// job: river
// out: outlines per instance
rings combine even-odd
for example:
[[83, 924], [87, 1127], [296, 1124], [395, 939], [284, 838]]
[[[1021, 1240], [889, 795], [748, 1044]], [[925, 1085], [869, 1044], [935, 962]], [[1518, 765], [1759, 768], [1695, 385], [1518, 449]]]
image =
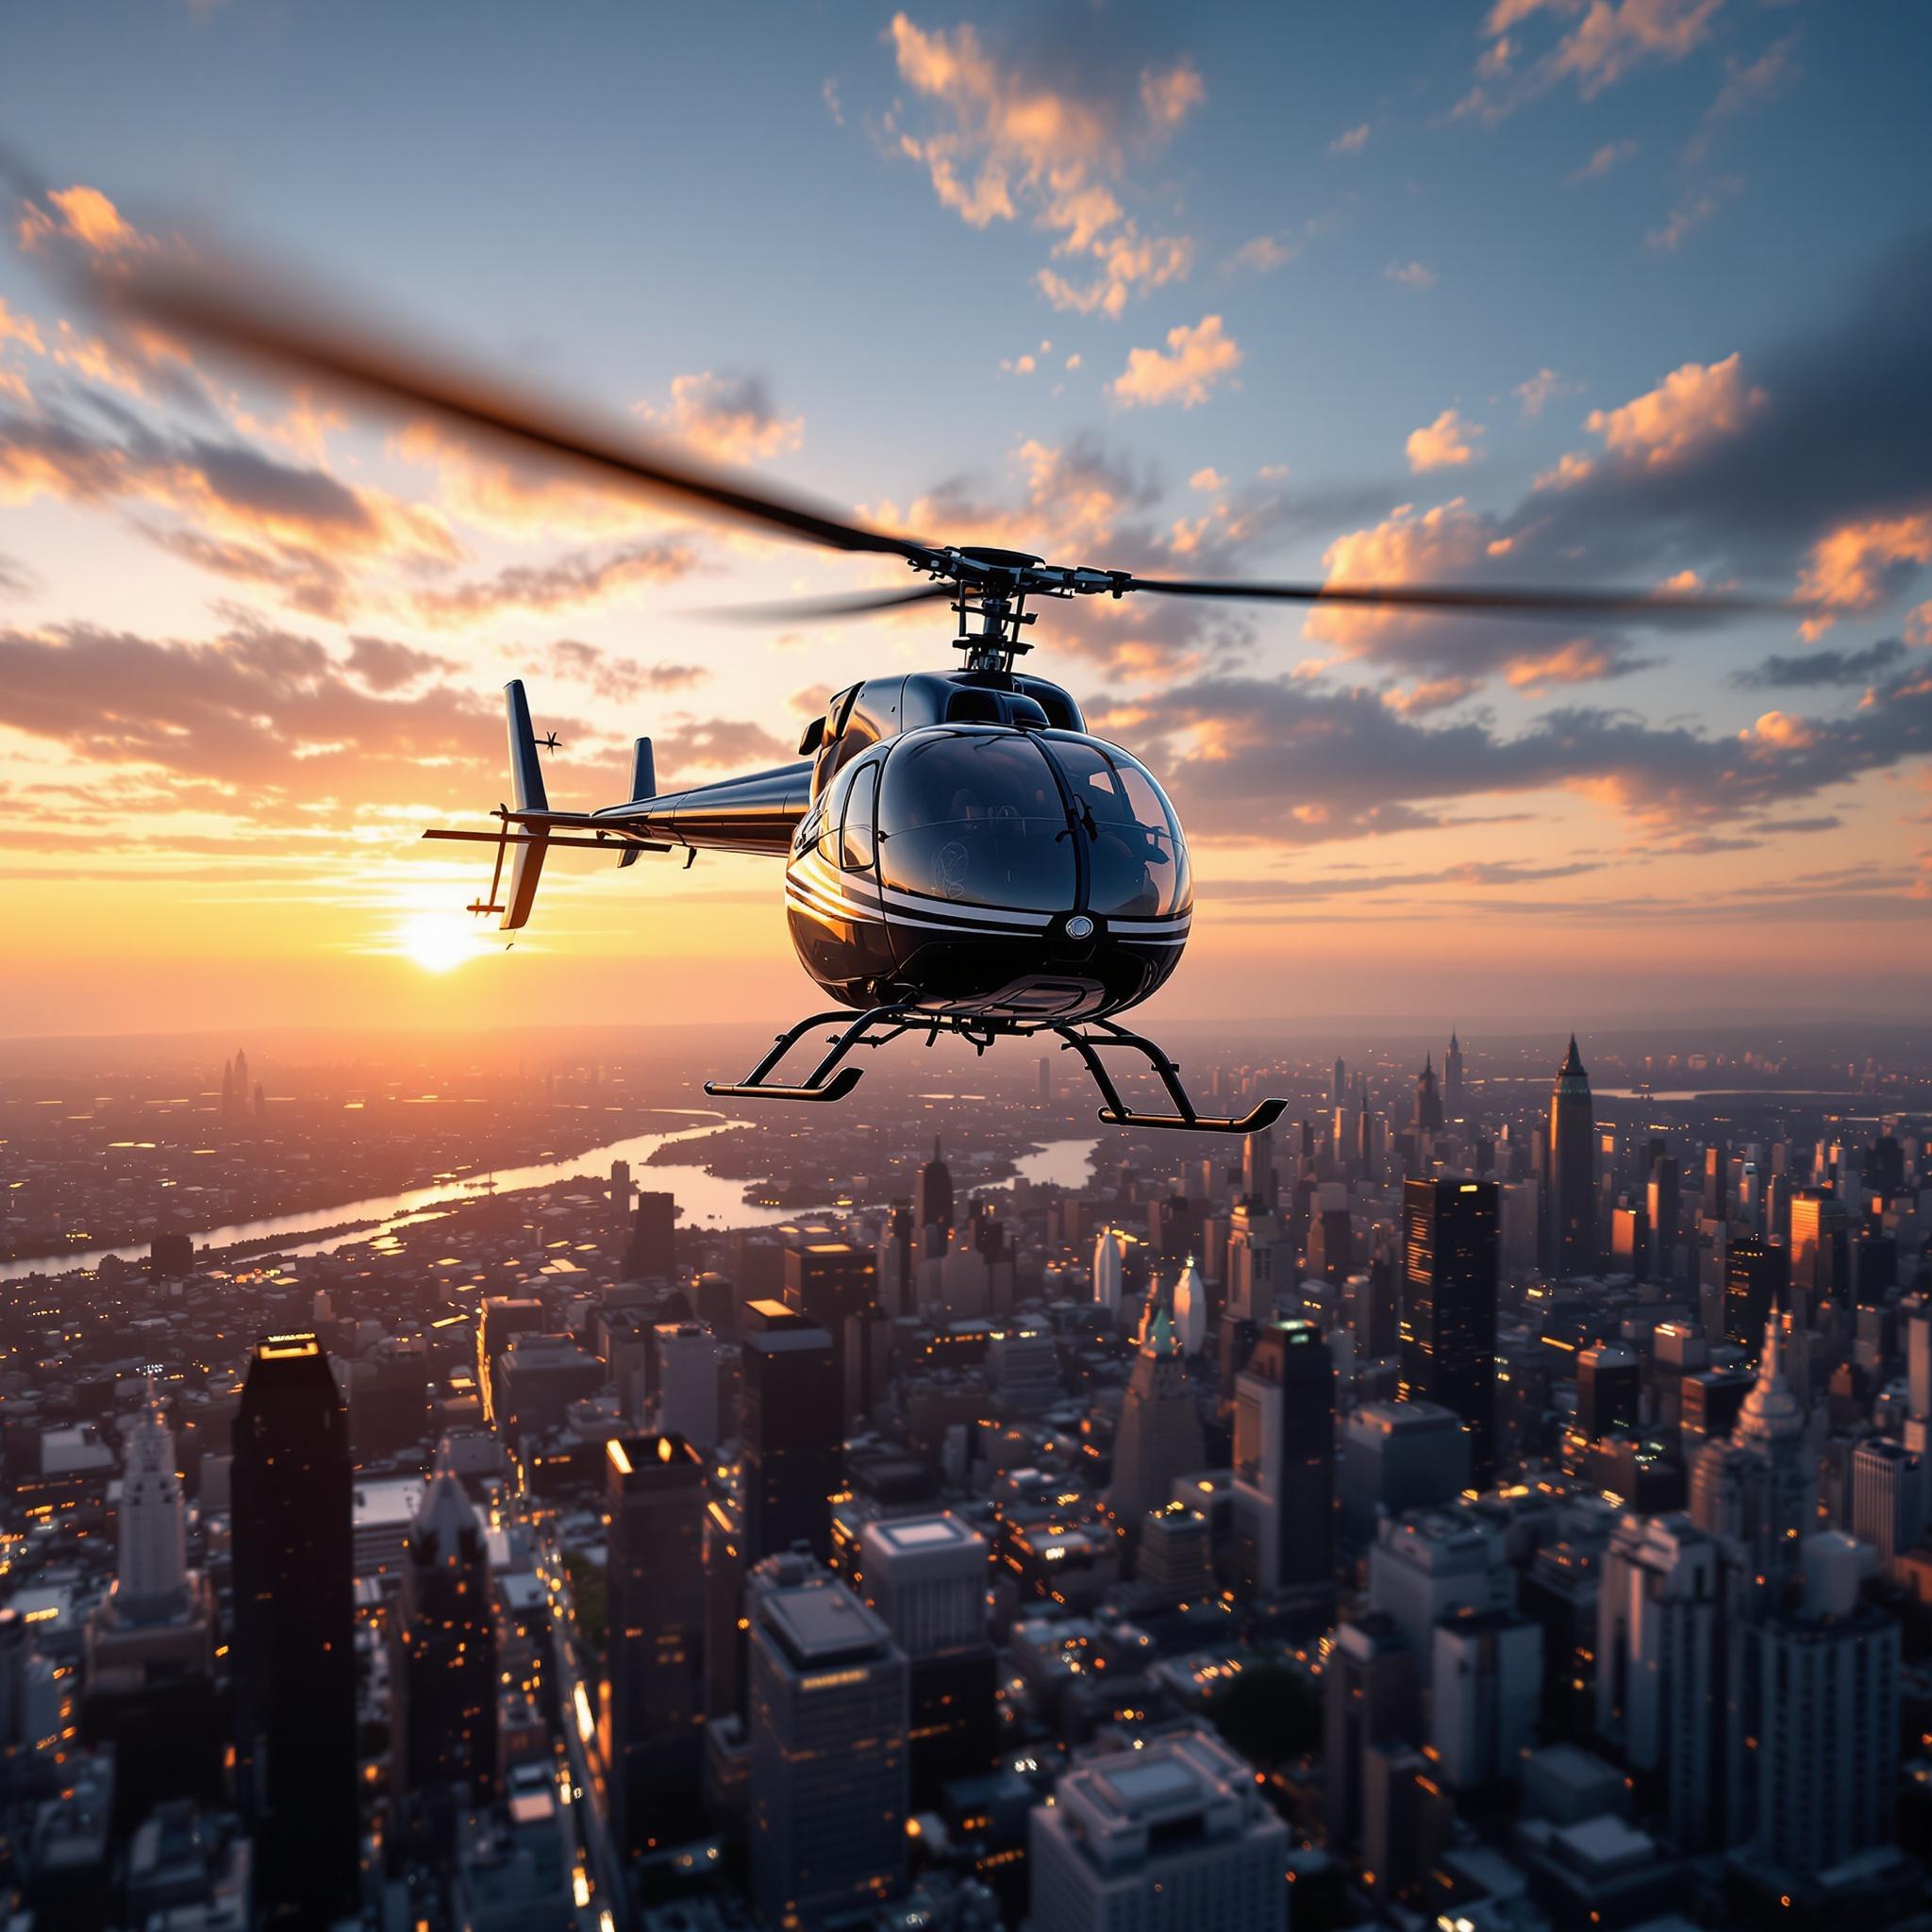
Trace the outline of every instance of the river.
[[[576, 1177], [605, 1181], [613, 1160], [629, 1162], [635, 1186], [674, 1194], [680, 1208], [682, 1226], [717, 1229], [771, 1225], [799, 1219], [813, 1210], [755, 1207], [743, 1200], [743, 1179], [713, 1175], [698, 1164], [647, 1164], [658, 1148], [734, 1130], [744, 1124], [718, 1115], [684, 1128], [634, 1135], [563, 1158], [286, 1215], [223, 1226], [196, 1236], [196, 1249], [274, 1241], [278, 1256], [315, 1254], [351, 1241], [367, 1241], [491, 1191], [505, 1193], [548, 1186]], [[1050, 1141], [1015, 1161], [1019, 1178], [1077, 1190], [1087, 1183], [1090, 1159], [1099, 1137]], [[0, 1263], [0, 1280], [97, 1267], [111, 1252], [131, 1262], [145, 1258], [140, 1244]], [[352, 1224], [375, 1224], [283, 1246], [280, 1240]], [[994, 1191], [1011, 1183], [965, 1183]]]

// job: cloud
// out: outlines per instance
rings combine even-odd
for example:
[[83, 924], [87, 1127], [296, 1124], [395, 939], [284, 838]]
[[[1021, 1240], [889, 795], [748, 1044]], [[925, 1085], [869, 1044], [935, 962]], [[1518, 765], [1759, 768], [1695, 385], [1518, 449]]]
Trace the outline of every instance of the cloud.
[[1644, 239], [1650, 247], [1666, 252], [1674, 252], [1691, 233], [1704, 225], [1741, 190], [1742, 182], [1735, 176], [1691, 188], [1676, 203], [1662, 226], [1648, 233]]
[[11, 342], [19, 344], [34, 355], [45, 355], [44, 342], [38, 327], [32, 318], [21, 315], [10, 309], [4, 297], [0, 297], [0, 349]]
[[0, 595], [25, 595], [39, 588], [41, 581], [37, 574], [17, 559], [0, 554]]
[[67, 189], [48, 191], [43, 199], [52, 206], [52, 213], [33, 200], [24, 201], [16, 230], [18, 244], [25, 253], [42, 252], [56, 240], [70, 242], [88, 253], [99, 256], [112, 256], [152, 248], [155, 242], [127, 222], [108, 197], [91, 186], [77, 184]]
[[1431, 424], [1411, 432], [1406, 441], [1406, 452], [1411, 473], [1417, 475], [1444, 468], [1466, 466], [1480, 457], [1474, 443], [1484, 435], [1483, 425], [1468, 423], [1453, 408], [1443, 410]]
[[1810, 688], [1839, 685], [1863, 685], [1897, 665], [1907, 654], [1907, 645], [1899, 639], [1887, 639], [1857, 651], [1815, 650], [1793, 656], [1771, 655], [1754, 668], [1735, 674], [1732, 682], [1745, 688]]
[[[1478, 64], [1475, 84], [1457, 104], [1453, 114], [1494, 124], [1525, 103], [1570, 80], [1588, 101], [1644, 66], [1676, 64], [1707, 42], [1724, 0], [1496, 0], [1480, 31], [1487, 43]], [[1541, 15], [1574, 24], [1541, 53], [1526, 60], [1516, 31]]]
[[1340, 156], [1352, 156], [1360, 154], [1366, 148], [1371, 133], [1371, 124], [1365, 123], [1344, 131], [1328, 144], [1328, 154]]
[[1411, 260], [1406, 264], [1391, 263], [1384, 270], [1385, 278], [1418, 292], [1427, 291], [1437, 286], [1438, 276], [1435, 271], [1418, 261]]
[[1241, 245], [1228, 259], [1228, 267], [1258, 274], [1271, 273], [1291, 261], [1300, 251], [1299, 244], [1279, 234], [1264, 234], [1254, 238]]
[[803, 441], [804, 417], [782, 418], [775, 409], [764, 377], [732, 371], [716, 374], [708, 370], [674, 377], [669, 407], [660, 412], [640, 405], [643, 417], [698, 453], [720, 462], [741, 464], [762, 461], [798, 448]]
[[1095, 59], [1089, 44], [1078, 58], [1058, 58], [1059, 49], [1023, 49], [998, 58], [970, 24], [927, 32], [901, 12], [887, 28], [901, 78], [930, 113], [929, 125], [915, 130], [888, 116], [887, 131], [901, 153], [924, 166], [941, 203], [975, 228], [1024, 218], [1052, 237], [1052, 258], [1067, 267], [1040, 269], [1036, 283], [1057, 308], [1119, 317], [1129, 299], [1190, 273], [1194, 244], [1185, 236], [1145, 234], [1119, 199], [1135, 158], [1158, 153], [1206, 98], [1202, 77], [1185, 59], [1124, 72], [1117, 57]]
[[1631, 158], [1637, 151], [1637, 142], [1628, 139], [1603, 144], [1596, 148], [1586, 161], [1566, 177], [1566, 185], [1575, 186], [1590, 180], [1601, 179]]
[[675, 581], [696, 566], [696, 554], [689, 544], [666, 538], [625, 544], [601, 554], [583, 551], [542, 565], [509, 565], [489, 577], [415, 592], [409, 601], [420, 620], [436, 627], [462, 627], [513, 609], [544, 612], [610, 603], [644, 584]]
[[629, 657], [620, 657], [582, 641], [564, 639], [551, 644], [549, 658], [554, 673], [588, 684], [598, 695], [613, 702], [630, 702], [648, 692], [662, 692], [685, 690], [704, 680], [711, 674], [703, 666], [670, 663], [645, 665]]
[[691, 768], [717, 768], [788, 761], [796, 758], [796, 747], [778, 739], [759, 725], [747, 722], [713, 718], [702, 721], [681, 720], [653, 741], [660, 771], [677, 772]]
[[1522, 416], [1526, 420], [1539, 418], [1551, 402], [1576, 392], [1579, 386], [1563, 380], [1555, 370], [1545, 367], [1513, 390], [1512, 393], [1519, 399]]
[[458, 670], [456, 660], [375, 635], [361, 634], [352, 638], [347, 662], [349, 670], [372, 690], [385, 694], [433, 675]]
[[1746, 63], [1734, 56], [1726, 57], [1726, 80], [1703, 118], [1698, 133], [1686, 148], [1685, 160], [1688, 166], [1701, 166], [1724, 127], [1741, 115], [1777, 97], [1800, 72], [1791, 57], [1798, 37], [1793, 33], [1774, 42], [1757, 59]]
[[1188, 409], [1206, 401], [1212, 389], [1230, 376], [1242, 361], [1242, 351], [1225, 332], [1221, 315], [1209, 314], [1194, 326], [1179, 325], [1166, 333], [1166, 351], [1132, 348], [1124, 373], [1109, 387], [1109, 393], [1124, 407], [1156, 407], [1176, 402]]
[[1612, 410], [1594, 410], [1586, 418], [1585, 428], [1602, 437], [1611, 456], [1657, 467], [1680, 462], [1715, 438], [1736, 436], [1751, 415], [1763, 409], [1769, 398], [1764, 388], [1744, 384], [1740, 354], [1735, 352], [1722, 361], [1707, 365], [1685, 363], [1655, 389]]
[[[1799, 586], [1800, 596], [1848, 610], [1870, 609], [1915, 567], [1932, 562], [1932, 509], [1895, 517], [1857, 520], [1842, 525], [1824, 536], [1814, 546]], [[1810, 619], [1804, 628], [1807, 637], [1816, 635], [1831, 623], [1829, 616]]]

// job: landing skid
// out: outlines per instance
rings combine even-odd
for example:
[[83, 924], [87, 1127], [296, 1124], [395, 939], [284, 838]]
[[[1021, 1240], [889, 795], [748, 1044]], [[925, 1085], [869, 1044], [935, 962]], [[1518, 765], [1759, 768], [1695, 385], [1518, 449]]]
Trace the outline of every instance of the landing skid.
[[[863, 1069], [842, 1063], [859, 1046], [877, 1048], [907, 1033], [924, 1033], [928, 1045], [942, 1032], [958, 1035], [981, 1053], [1001, 1034], [1024, 1038], [1049, 1031], [1078, 1056], [1106, 1104], [1097, 1113], [1102, 1123], [1124, 1126], [1249, 1135], [1271, 1125], [1286, 1110], [1287, 1101], [1266, 1098], [1240, 1118], [1201, 1115], [1179, 1080], [1179, 1068], [1147, 1039], [1107, 1019], [1074, 1022], [1013, 1021], [961, 1014], [939, 1014], [900, 1004], [872, 1008], [855, 1017], [843, 1010], [813, 1014], [776, 1037], [773, 1047], [741, 1083], [705, 1082], [708, 1096], [827, 1104], [845, 1098], [859, 1081]], [[1149, 1113], [1126, 1108], [1100, 1054], [1109, 1048], [1125, 1048], [1142, 1055], [1174, 1104], [1174, 1113]], [[782, 1083], [770, 1078], [790, 1052], [809, 1033], [831, 1023], [840, 1023], [825, 1053], [801, 1083]]]

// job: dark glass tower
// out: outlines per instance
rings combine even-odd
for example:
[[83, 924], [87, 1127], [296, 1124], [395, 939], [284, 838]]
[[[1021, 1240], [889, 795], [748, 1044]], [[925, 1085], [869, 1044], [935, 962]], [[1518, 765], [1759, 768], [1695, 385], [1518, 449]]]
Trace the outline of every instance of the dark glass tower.
[[1262, 1595], [1281, 1595], [1305, 1609], [1332, 1609], [1335, 1586], [1336, 1507], [1335, 1374], [1333, 1359], [1321, 1329], [1310, 1321], [1291, 1320], [1262, 1325], [1250, 1361], [1237, 1379], [1234, 1439], [1235, 1513], [1242, 1571], [1250, 1588]]
[[831, 1334], [780, 1302], [765, 1300], [745, 1303], [741, 1357], [741, 1441], [746, 1562], [786, 1551], [802, 1540], [823, 1562], [830, 1556], [830, 1496], [838, 1482], [841, 1449], [841, 1384]]
[[1415, 1126], [1419, 1137], [1438, 1135], [1444, 1126], [1444, 1115], [1431, 1057], [1425, 1057], [1424, 1068], [1417, 1077], [1415, 1107]]
[[954, 1194], [950, 1172], [943, 1159], [940, 1139], [936, 1135], [932, 1158], [921, 1167], [916, 1180], [914, 1205], [919, 1250], [922, 1255], [943, 1254], [949, 1246], [954, 1225]]
[[1553, 1090], [1544, 1192], [1544, 1267], [1557, 1277], [1592, 1274], [1599, 1264], [1593, 1147], [1593, 1108], [1587, 1076], [1574, 1034]]
[[[813, 1241], [790, 1244], [784, 1254], [784, 1300], [790, 1308], [824, 1328], [834, 1341], [834, 1360], [840, 1382], [840, 1414], [841, 1422], [868, 1410], [878, 1391], [867, 1352], [868, 1331], [878, 1334], [878, 1263], [874, 1253], [842, 1241]], [[857, 1335], [848, 1324], [858, 1324]]]
[[1400, 1395], [1407, 1400], [1429, 1400], [1461, 1416], [1470, 1433], [1473, 1479], [1477, 1489], [1488, 1488], [1495, 1474], [1495, 1355], [1499, 1263], [1498, 1193], [1494, 1182], [1411, 1179], [1405, 1184], [1405, 1266], [1400, 1328]]
[[1749, 1351], [1754, 1358], [1761, 1346], [1767, 1321], [1787, 1304], [1790, 1283], [1790, 1250], [1782, 1244], [1746, 1234], [1730, 1240], [1725, 1252], [1724, 1339]]
[[497, 1776], [497, 1688], [495, 1630], [485, 1528], [454, 1470], [440, 1463], [408, 1535], [397, 1612], [394, 1706], [395, 1765], [399, 1789], [419, 1817], [467, 1798], [479, 1804], [494, 1794]]
[[651, 1851], [687, 1841], [702, 1825], [699, 1799], [705, 1707], [705, 1464], [697, 1451], [682, 1436], [668, 1434], [611, 1441], [607, 1450], [607, 1506], [608, 1514], [607, 1663], [610, 1762], [614, 1770], [613, 1823], [625, 1843]]
[[1446, 1052], [1442, 1082], [1442, 1100], [1447, 1117], [1452, 1121], [1465, 1119], [1465, 1091], [1463, 1056], [1456, 1031], [1452, 1028], [1452, 1036]]
[[346, 1411], [325, 1355], [313, 1334], [268, 1336], [256, 1347], [234, 1425], [232, 1484], [234, 1668], [238, 1776], [256, 1818], [263, 1855], [263, 1893], [270, 1913], [294, 1924], [326, 1924], [355, 1903], [358, 1865], [356, 1666], [353, 1625], [352, 1479]]

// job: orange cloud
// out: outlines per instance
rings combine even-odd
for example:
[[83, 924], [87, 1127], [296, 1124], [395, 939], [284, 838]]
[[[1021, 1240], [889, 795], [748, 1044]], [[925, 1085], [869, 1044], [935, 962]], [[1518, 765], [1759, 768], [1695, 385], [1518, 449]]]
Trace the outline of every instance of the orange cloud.
[[[1487, 523], [1459, 497], [1418, 514], [1413, 505], [1401, 505], [1381, 524], [1340, 537], [1324, 553], [1324, 565], [1330, 582], [1396, 584], [1457, 579], [1486, 558], [1492, 533]], [[1429, 620], [1400, 611], [1317, 603], [1311, 608], [1304, 627], [1307, 635], [1341, 645], [1354, 656], [1380, 640], [1421, 629]]]
[[[1641, 65], [1677, 63], [1707, 41], [1724, 0], [1495, 0], [1480, 31], [1488, 45], [1477, 67], [1477, 84], [1455, 106], [1454, 114], [1496, 123], [1524, 102], [1571, 78], [1584, 98], [1591, 99]], [[1520, 48], [1512, 32], [1543, 14], [1576, 23], [1547, 52], [1519, 70]]]
[[0, 297], [0, 348], [10, 341], [17, 342], [33, 354], [42, 355], [45, 353], [42, 340], [37, 325], [31, 318], [19, 315], [10, 309], [4, 297]]
[[1628, 462], [1661, 468], [1683, 458], [1722, 437], [1736, 435], [1769, 401], [1763, 389], [1744, 385], [1738, 352], [1719, 362], [1704, 366], [1690, 361], [1667, 376], [1658, 387], [1610, 411], [1595, 410], [1586, 419], [1585, 427], [1603, 438], [1610, 454]]
[[1565, 642], [1553, 650], [1509, 659], [1503, 667], [1505, 679], [1510, 687], [1529, 696], [1540, 695], [1550, 688], [1587, 683], [1614, 675], [1624, 667], [1620, 652], [1584, 638]]
[[754, 375], [707, 371], [675, 376], [670, 408], [661, 413], [641, 405], [641, 413], [695, 452], [721, 462], [742, 463], [763, 460], [798, 448], [803, 441], [804, 417], [782, 418], [776, 413], [763, 380]]
[[1478, 458], [1474, 443], [1484, 433], [1483, 425], [1467, 423], [1454, 408], [1443, 410], [1432, 424], [1410, 432], [1405, 446], [1411, 473], [1420, 474], [1440, 469], [1468, 465]]
[[1167, 351], [1137, 348], [1130, 351], [1126, 369], [1109, 387], [1109, 393], [1124, 407], [1156, 407], [1176, 402], [1189, 408], [1206, 401], [1212, 388], [1230, 376], [1242, 360], [1242, 351], [1225, 332], [1222, 317], [1213, 313], [1191, 327], [1182, 325], [1167, 332]]
[[1932, 599], [1921, 604], [1907, 616], [1904, 629], [1906, 641], [1915, 645], [1932, 646]]
[[[1895, 518], [1869, 520], [1841, 525], [1815, 544], [1798, 587], [1800, 598], [1849, 610], [1870, 608], [1886, 593], [1888, 574], [1899, 566], [1932, 562], [1932, 510]], [[1821, 634], [1834, 621], [1827, 615], [1812, 618], [1801, 627], [1807, 639]], [[1925, 605], [1907, 623], [1908, 636], [1915, 624], [1924, 639]]]
[[51, 191], [47, 197], [57, 212], [50, 214], [31, 201], [25, 203], [17, 226], [17, 238], [22, 250], [32, 252], [59, 231], [92, 253], [108, 255], [153, 245], [150, 239], [127, 222], [108, 197], [90, 186], [76, 185], [65, 190]]

